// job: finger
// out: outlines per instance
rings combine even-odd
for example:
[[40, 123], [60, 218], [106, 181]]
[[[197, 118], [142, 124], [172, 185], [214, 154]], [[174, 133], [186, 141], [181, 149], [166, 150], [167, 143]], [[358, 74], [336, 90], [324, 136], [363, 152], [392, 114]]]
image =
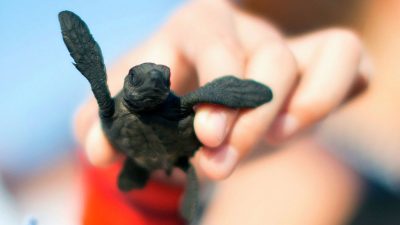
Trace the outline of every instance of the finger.
[[287, 47], [281, 41], [275, 40], [267, 40], [262, 44], [253, 53], [248, 62], [245, 73], [247, 79], [253, 79], [266, 85], [270, 86], [274, 93], [274, 99], [269, 103], [252, 110], [241, 111], [236, 121], [229, 136], [223, 144], [216, 149], [205, 149], [205, 151], [199, 153], [199, 162], [202, 169], [207, 176], [214, 179], [222, 179], [228, 176], [233, 170], [237, 164], [240, 158], [244, 157], [258, 142], [264, 136], [267, 129], [279, 111], [291, 89], [296, 78], [296, 64], [293, 57]]
[[249, 14], [238, 12], [235, 17], [237, 26], [239, 40], [245, 52], [248, 56], [245, 71], [246, 78], [256, 80], [271, 87], [274, 94], [274, 98], [272, 102], [253, 110], [249, 110], [241, 112], [233, 127], [231, 132], [223, 144], [216, 149], [205, 148], [198, 153], [199, 162], [199, 166], [207, 176], [213, 179], [223, 179], [230, 175], [236, 166], [240, 158], [244, 157], [247, 153], [258, 141], [264, 134], [268, 126], [279, 110], [291, 88], [296, 77], [296, 64], [288, 48], [282, 43], [279, 32], [274, 29], [271, 25]]
[[[176, 48], [169, 44], [168, 39], [161, 36], [156, 36], [156, 37], [143, 46], [122, 58], [118, 63], [111, 67], [108, 73], [109, 77], [108, 82], [112, 93], [116, 94], [122, 87], [124, 77], [132, 66], [145, 62], [153, 62], [170, 66], [171, 72], [171, 85], [180, 91], [185, 91], [184, 88], [178, 88], [181, 87], [186, 87], [191, 85], [180, 85], [181, 78], [187, 75], [189, 66], [188, 68], [185, 61], [181, 58], [180, 54]], [[113, 162], [116, 157], [116, 151], [112, 149], [104, 135], [99, 125], [99, 122], [95, 123], [98, 119], [98, 108], [95, 101], [92, 97], [91, 100], [82, 107], [78, 112], [75, 122], [75, 128], [78, 140], [85, 146], [86, 153], [90, 161], [97, 166], [104, 166]]]
[[[299, 70], [303, 73], [311, 66], [315, 58], [319, 53], [323, 47], [330, 44], [326, 42], [340, 38], [338, 39], [354, 39], [356, 45], [359, 41], [357, 35], [346, 29], [335, 28], [328, 29], [303, 35], [302, 36], [293, 38], [289, 40], [289, 47], [292, 51], [299, 65]], [[355, 85], [352, 87], [356, 90], [360, 90], [366, 87], [370, 80], [374, 69], [372, 64], [370, 58], [365, 49], [361, 49], [362, 53], [361, 60], [358, 73], [356, 75]]]
[[[244, 61], [244, 57], [240, 47], [234, 40], [220, 40], [208, 44], [201, 49], [194, 55], [189, 58], [193, 63], [199, 76], [199, 82], [201, 86], [219, 77], [226, 75], [233, 75], [239, 77], [243, 74]], [[206, 146], [213, 147], [219, 146], [223, 141], [228, 133], [236, 117], [236, 110], [229, 109], [224, 107], [212, 105], [200, 105], [197, 107], [194, 125], [196, 134], [201, 142]]]
[[[302, 69], [302, 78], [293, 96], [287, 103], [286, 111], [280, 115], [268, 133], [268, 139], [275, 141], [279, 141], [284, 139], [320, 120], [326, 116], [341, 104], [349, 94], [354, 93], [365, 87], [370, 73], [366, 70], [367, 58], [362, 55], [362, 45], [357, 36], [348, 31], [340, 30], [332, 30], [324, 33], [315, 33], [295, 41], [292, 46]], [[316, 42], [319, 37], [320, 41]], [[306, 45], [308, 49], [304, 49]]]
[[[232, 6], [229, 2], [223, 1], [214, 2], [208, 1], [194, 1], [176, 12], [172, 19], [169, 27], [171, 38], [191, 64], [197, 74], [199, 87], [223, 75], [230, 75], [241, 76], [243, 72], [244, 57], [238, 41], [235, 28], [231, 18], [232, 10]], [[197, 107], [195, 119], [195, 128], [196, 134], [202, 143], [207, 146], [217, 146], [221, 143], [228, 132], [235, 117], [236, 112], [222, 107], [199, 105]]]
[[84, 145], [86, 151], [87, 157], [90, 163], [97, 166], [106, 166], [113, 162], [117, 157], [117, 153], [113, 147], [109, 143], [103, 132], [99, 121], [97, 120], [90, 129]]
[[249, 14], [238, 12], [235, 17], [237, 26], [238, 36], [240, 42], [246, 55], [248, 56], [245, 71], [246, 78], [256, 80], [271, 87], [274, 94], [274, 98], [271, 103], [253, 110], [249, 110], [241, 112], [228, 137], [223, 144], [216, 149], [205, 148], [198, 153], [199, 162], [199, 166], [208, 177], [215, 179], [222, 179], [228, 176], [235, 168], [240, 158], [244, 157], [247, 153], [263, 135], [274, 117], [278, 112], [291, 88], [296, 77], [296, 66], [293, 57], [286, 46], [282, 43], [279, 32], [274, 29], [271, 25]]
[[210, 105], [204, 104], [197, 107], [196, 112], [194, 123], [195, 131], [198, 138], [205, 146], [212, 147], [216, 147], [220, 145], [224, 140], [229, 131], [233, 124], [237, 115], [237, 110], [227, 108], [215, 105]]

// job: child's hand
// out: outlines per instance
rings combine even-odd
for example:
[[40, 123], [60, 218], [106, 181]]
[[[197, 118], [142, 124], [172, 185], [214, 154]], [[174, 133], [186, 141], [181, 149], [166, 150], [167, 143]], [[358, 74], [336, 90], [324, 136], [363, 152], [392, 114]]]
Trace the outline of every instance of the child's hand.
[[[222, 179], [227, 177], [243, 157], [264, 137], [273, 142], [280, 142], [316, 123], [333, 111], [351, 95], [353, 95], [366, 86], [370, 71], [361, 42], [353, 32], [342, 29], [329, 29], [289, 39], [283, 35], [269, 23], [253, 15], [247, 14], [225, 0], [208, 0], [198, 1], [194, 0], [177, 11], [160, 31], [146, 43], [123, 59], [109, 71], [109, 85], [114, 94], [121, 89], [123, 79], [131, 66], [144, 62], [153, 62], [171, 67], [172, 90], [180, 94], [198, 87], [221, 76], [229, 74], [248, 79], [254, 79], [271, 87], [275, 96], [272, 102], [253, 110], [240, 111], [209, 105], [202, 105], [197, 108], [195, 123], [196, 134], [204, 146], [197, 155], [199, 166], [208, 177], [214, 179]], [[78, 139], [84, 143], [90, 160], [95, 166], [110, 163], [117, 155], [103, 135], [97, 120], [96, 104], [92, 101], [82, 107], [78, 114], [76, 126]]]

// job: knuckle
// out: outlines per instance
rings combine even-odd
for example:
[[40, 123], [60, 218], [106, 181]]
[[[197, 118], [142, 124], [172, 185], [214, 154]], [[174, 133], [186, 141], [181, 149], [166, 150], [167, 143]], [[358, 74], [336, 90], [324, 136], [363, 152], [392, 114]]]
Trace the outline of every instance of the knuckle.
[[[257, 51], [263, 56], [259, 57], [265, 62], [268, 62], [268, 64], [273, 65], [285, 65], [281, 69], [280, 78], [285, 79], [288, 81], [293, 81], [296, 79], [298, 71], [298, 65], [296, 59], [292, 53], [283, 41], [279, 40], [274, 40], [272, 41], [268, 41], [264, 43], [259, 47]], [[258, 54], [256, 51], [253, 56]]]
[[199, 58], [203, 58], [203, 57], [221, 60], [221, 59], [226, 58], [224, 59], [229, 59], [229, 58], [238, 63], [244, 63], [245, 59], [245, 55], [241, 48], [233, 41], [228, 39], [221, 39], [224, 41], [214, 41], [208, 44], [201, 49], [199, 51]]
[[362, 52], [362, 42], [358, 34], [357, 34], [353, 31], [349, 29], [341, 28], [333, 28], [328, 31], [328, 39], [330, 44], [335, 44], [342, 48], [358, 52]]
[[293, 55], [287, 46], [281, 41], [269, 41], [262, 44], [260, 48], [264, 49], [266, 53], [266, 57], [273, 62], [285, 62], [286, 65], [291, 66], [296, 66], [296, 61]]

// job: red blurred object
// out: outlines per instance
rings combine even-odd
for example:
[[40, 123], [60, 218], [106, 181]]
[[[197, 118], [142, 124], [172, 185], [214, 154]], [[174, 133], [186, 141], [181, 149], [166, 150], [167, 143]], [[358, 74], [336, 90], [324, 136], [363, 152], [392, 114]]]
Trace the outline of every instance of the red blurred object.
[[122, 162], [105, 169], [95, 168], [91, 166], [81, 157], [83, 164], [85, 191], [84, 199], [83, 222], [84, 225], [174, 225], [181, 225], [185, 224], [179, 214], [179, 206], [180, 198], [183, 192], [183, 187], [169, 185], [154, 181], [150, 181], [143, 190], [137, 190], [127, 193], [123, 193], [119, 191], [116, 185], [117, 176], [121, 168]]

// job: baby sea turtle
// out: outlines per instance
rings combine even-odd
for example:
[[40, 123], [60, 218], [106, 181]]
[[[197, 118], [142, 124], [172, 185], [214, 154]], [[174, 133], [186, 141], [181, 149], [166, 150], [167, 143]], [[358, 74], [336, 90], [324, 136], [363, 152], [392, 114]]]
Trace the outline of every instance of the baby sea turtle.
[[170, 90], [170, 71], [167, 66], [150, 63], [145, 63], [132, 67], [125, 78], [123, 88], [115, 97], [111, 97], [106, 81], [106, 71], [100, 47], [93, 38], [86, 24], [74, 13], [67, 11], [61, 11], [59, 17], [63, 39], [74, 61], [75, 66], [89, 82], [99, 107], [99, 114], [103, 131], [113, 147], [127, 156], [122, 170], [118, 179], [118, 186], [121, 191], [127, 191], [144, 187], [152, 171], [163, 169], [169, 174], [174, 167], [178, 167], [187, 173], [188, 182], [181, 211], [184, 218], [191, 222], [196, 213], [198, 189], [196, 173], [189, 160], [201, 145], [195, 134], [193, 123], [195, 113], [193, 107], [199, 103], [206, 103], [217, 104], [237, 109], [244, 108], [254, 108], [272, 100], [272, 92], [267, 86], [252, 80], [244, 80], [231, 76], [223, 76], [184, 96], [178, 96]]

